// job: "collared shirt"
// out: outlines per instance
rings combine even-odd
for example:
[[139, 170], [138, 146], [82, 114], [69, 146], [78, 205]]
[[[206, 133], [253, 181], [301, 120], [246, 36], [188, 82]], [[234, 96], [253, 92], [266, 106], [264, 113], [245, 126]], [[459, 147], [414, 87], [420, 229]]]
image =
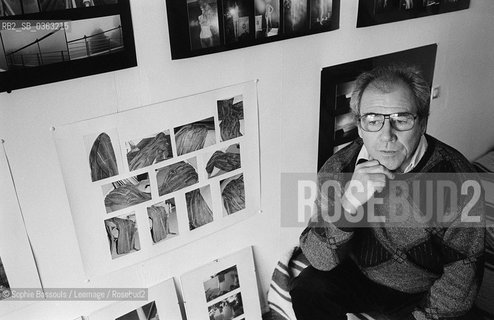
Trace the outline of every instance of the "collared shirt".
[[[411, 171], [419, 162], [425, 153], [428, 145], [426, 140], [425, 135], [422, 135], [419, 143], [413, 155], [410, 160], [409, 164], [407, 166], [403, 171], [403, 173], [407, 173]], [[366, 145], [362, 145], [362, 147], [358, 155], [356, 164], [358, 164], [361, 159], [367, 160], [369, 159], [369, 155], [368, 151], [365, 146]]]

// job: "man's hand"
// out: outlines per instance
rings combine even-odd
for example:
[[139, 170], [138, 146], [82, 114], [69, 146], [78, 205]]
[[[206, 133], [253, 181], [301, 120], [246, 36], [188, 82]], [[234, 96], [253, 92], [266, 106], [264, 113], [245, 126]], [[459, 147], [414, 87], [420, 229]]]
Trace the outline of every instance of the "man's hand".
[[342, 205], [345, 210], [351, 213], [354, 213], [372, 197], [375, 192], [380, 192], [386, 187], [386, 178], [392, 179], [396, 178], [394, 174], [376, 160], [371, 160], [356, 165], [351, 181], [348, 183], [342, 198]]

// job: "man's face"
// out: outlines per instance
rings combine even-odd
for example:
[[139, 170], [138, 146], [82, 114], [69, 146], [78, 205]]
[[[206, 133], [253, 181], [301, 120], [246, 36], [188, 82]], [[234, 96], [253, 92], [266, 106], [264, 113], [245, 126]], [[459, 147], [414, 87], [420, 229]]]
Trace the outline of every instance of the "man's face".
[[[363, 130], [358, 126], [359, 135], [362, 139], [371, 159], [377, 160], [389, 170], [403, 169], [409, 162], [420, 140], [421, 136], [425, 131], [425, 125], [421, 125], [420, 119], [416, 119], [414, 127], [408, 131], [397, 131], [391, 125], [389, 119], [386, 119], [384, 125], [380, 131], [376, 132], [368, 132]], [[403, 83], [397, 83], [392, 85], [388, 93], [384, 93], [380, 90], [374, 87], [371, 83], [365, 90], [361, 98], [360, 111], [360, 115], [368, 113], [390, 114], [395, 113], [408, 112], [416, 114], [416, 108], [412, 94], [408, 86]]]

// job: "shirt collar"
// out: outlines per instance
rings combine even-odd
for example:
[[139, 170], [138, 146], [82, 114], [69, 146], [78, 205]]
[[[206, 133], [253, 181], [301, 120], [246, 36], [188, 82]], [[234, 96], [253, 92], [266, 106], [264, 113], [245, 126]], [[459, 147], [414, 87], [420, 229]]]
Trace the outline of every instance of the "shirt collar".
[[[419, 162], [425, 153], [428, 145], [427, 140], [424, 135], [422, 135], [419, 143], [413, 155], [410, 160], [409, 164], [408, 164], [403, 172], [403, 173], [407, 173], [414, 169]], [[357, 157], [357, 161], [356, 164], [358, 164], [361, 159], [367, 160], [369, 159], [369, 155], [368, 151], [365, 146], [366, 145], [362, 145], [362, 147]]]

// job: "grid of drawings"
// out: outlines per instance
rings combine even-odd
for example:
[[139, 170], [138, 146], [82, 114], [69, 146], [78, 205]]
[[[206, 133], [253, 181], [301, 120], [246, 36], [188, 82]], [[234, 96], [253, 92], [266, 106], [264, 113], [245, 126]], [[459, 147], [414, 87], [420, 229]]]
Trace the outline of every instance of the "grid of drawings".
[[[180, 236], [182, 231], [186, 233], [243, 210], [246, 208], [244, 178], [241, 153], [245, 131], [243, 101], [242, 94], [218, 100], [209, 117], [163, 129], [157, 132], [130, 137], [122, 133], [120, 128], [116, 127], [88, 135], [83, 137], [89, 169], [87, 178], [94, 187], [99, 189], [102, 224], [108, 241], [108, 247], [112, 260], [139, 251], [147, 246], [157, 244]], [[146, 230], [145, 235], [138, 232]]]

